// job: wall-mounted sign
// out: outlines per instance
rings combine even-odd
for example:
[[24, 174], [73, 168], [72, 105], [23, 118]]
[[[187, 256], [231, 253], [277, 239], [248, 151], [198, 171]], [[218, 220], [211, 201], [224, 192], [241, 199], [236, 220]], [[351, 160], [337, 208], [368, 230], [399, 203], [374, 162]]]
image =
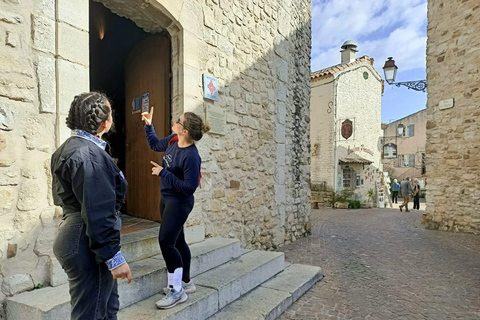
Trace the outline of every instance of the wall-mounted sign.
[[142, 95], [142, 113], [149, 113], [149, 93], [147, 92]]
[[226, 134], [226, 111], [223, 109], [219, 107], [213, 106], [208, 105], [206, 108], [206, 119], [210, 126], [211, 127], [210, 132], [213, 133], [224, 135]]
[[353, 123], [351, 120], [347, 119], [346, 120], [342, 122], [341, 130], [341, 134], [343, 138], [347, 140], [347, 139], [351, 137], [353, 133]]
[[136, 97], [132, 99], [132, 114], [135, 113], [140, 113], [141, 111], [141, 97]]
[[448, 99], [440, 101], [439, 105], [439, 109], [441, 110], [448, 109], [454, 107], [454, 98], [450, 98], [452, 99]]
[[203, 82], [204, 98], [209, 99], [214, 101], [218, 101], [218, 79], [212, 76], [205, 74], [203, 74]]
[[386, 159], [396, 159], [397, 157], [397, 145], [392, 143], [388, 143], [383, 146], [383, 158]]

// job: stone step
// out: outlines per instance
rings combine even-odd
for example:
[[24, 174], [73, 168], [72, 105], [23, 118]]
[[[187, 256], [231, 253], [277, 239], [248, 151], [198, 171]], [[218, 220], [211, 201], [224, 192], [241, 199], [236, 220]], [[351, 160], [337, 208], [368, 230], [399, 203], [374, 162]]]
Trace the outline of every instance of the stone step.
[[[163, 288], [167, 286], [167, 271], [165, 262], [160, 254], [159, 255], [154, 257], [134, 262], [130, 265], [134, 278], [134, 282], [129, 284], [125, 281], [119, 281], [120, 308], [124, 308], [130, 305], [160, 292]], [[235, 239], [217, 238], [209, 238], [202, 242], [190, 246], [192, 258], [191, 265], [191, 277], [194, 277], [211, 269], [219, 266], [240, 256], [242, 252], [239, 240]]]
[[156, 309], [155, 302], [162, 298], [163, 294], [157, 294], [145, 300], [135, 304], [120, 311], [118, 316], [119, 320], [136, 319], [148, 320], [159, 319], [178, 320], [176, 319], [203, 320], [213, 315], [227, 304], [233, 301], [282, 271], [284, 267], [284, 257], [283, 253], [256, 251], [248, 251], [237, 259], [201, 274], [193, 279], [198, 289], [195, 293], [189, 295], [189, 299], [185, 302], [171, 309], [163, 310]]
[[[40, 319], [45, 320], [62, 320], [69, 319], [70, 299], [68, 288], [68, 283], [57, 287], [49, 287], [24, 293], [6, 300], [8, 320], [21, 320], [25, 319], [34, 320]], [[167, 285], [167, 273], [165, 263], [160, 254], [153, 257], [129, 263], [135, 281], [129, 285], [124, 281], [119, 281], [120, 309], [142, 300], [158, 292]], [[243, 252], [238, 239], [216, 238], [210, 238], [190, 246], [192, 256], [191, 271], [191, 277], [196, 276], [240, 256]]]
[[253, 290], [227, 306], [211, 317], [207, 320], [242, 320], [246, 319], [253, 320], [271, 320], [276, 319], [289, 307], [318, 281], [322, 279], [322, 272], [321, 268], [306, 265], [292, 264], [276, 276]]
[[[158, 241], [159, 227], [156, 227], [125, 234], [121, 236], [121, 249], [124, 256], [129, 263], [152, 257], [161, 253]], [[198, 225], [196, 226], [188, 227], [184, 229], [186, 242], [190, 245], [205, 240], [205, 225]]]

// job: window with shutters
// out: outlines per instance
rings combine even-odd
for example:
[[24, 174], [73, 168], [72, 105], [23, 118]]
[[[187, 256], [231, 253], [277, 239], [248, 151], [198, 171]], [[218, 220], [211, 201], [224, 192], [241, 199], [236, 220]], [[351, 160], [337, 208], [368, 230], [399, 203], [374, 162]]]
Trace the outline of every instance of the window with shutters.
[[414, 124], [410, 124], [412, 125], [405, 126], [403, 129], [403, 132], [402, 137], [413, 137], [414, 135]]
[[397, 158], [396, 167], [415, 167], [415, 154], [408, 154], [404, 155], [399, 155]]

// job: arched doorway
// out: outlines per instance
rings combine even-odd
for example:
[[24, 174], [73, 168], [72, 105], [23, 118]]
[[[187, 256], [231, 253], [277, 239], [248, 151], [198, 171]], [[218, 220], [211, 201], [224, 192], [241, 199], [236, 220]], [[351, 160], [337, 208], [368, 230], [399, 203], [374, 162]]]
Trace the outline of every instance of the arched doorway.
[[138, 105], [142, 103], [142, 98], [148, 96], [143, 102], [155, 107], [154, 125], [159, 138], [168, 135], [170, 131], [171, 107], [171, 40], [167, 31], [160, 29], [153, 32], [147, 32], [138, 27], [133, 21], [119, 16], [99, 2], [90, 1], [90, 90], [105, 92], [113, 101], [115, 127], [116, 131], [108, 136], [110, 153], [126, 176], [129, 186], [127, 197], [126, 213], [133, 216], [160, 221], [158, 209], [160, 198], [159, 178], [151, 175], [149, 160], [161, 163], [162, 154], [151, 151], [147, 145]]

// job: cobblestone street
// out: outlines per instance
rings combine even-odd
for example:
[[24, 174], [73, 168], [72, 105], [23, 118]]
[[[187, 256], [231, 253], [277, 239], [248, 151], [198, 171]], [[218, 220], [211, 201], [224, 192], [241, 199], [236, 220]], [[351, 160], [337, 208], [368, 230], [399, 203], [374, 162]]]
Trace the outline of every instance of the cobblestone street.
[[480, 236], [465, 234], [426, 230], [421, 223], [423, 211], [401, 212], [397, 209], [334, 210], [330, 209], [312, 210], [312, 235], [281, 248], [288, 262], [314, 265], [322, 267], [325, 277], [283, 314], [280, 319], [383, 319], [480, 319]]

